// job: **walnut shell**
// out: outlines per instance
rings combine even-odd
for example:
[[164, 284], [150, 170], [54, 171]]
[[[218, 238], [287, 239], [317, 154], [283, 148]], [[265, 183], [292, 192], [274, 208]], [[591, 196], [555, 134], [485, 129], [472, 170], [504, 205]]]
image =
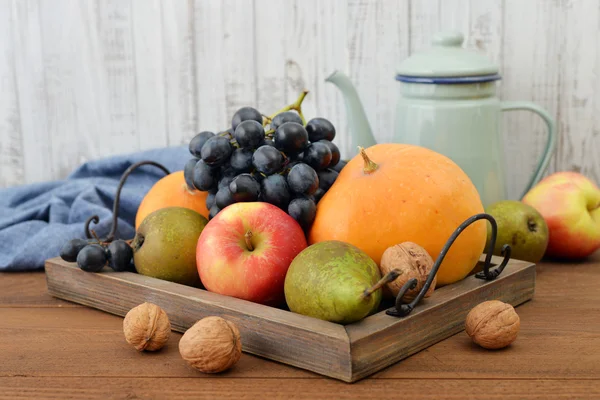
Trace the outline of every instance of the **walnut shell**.
[[465, 328], [466, 332], [475, 343], [486, 349], [497, 349], [505, 347], [512, 343], [517, 337], [520, 327], [520, 319], [512, 305], [496, 300], [481, 302], [469, 312], [466, 318]]
[[[432, 269], [434, 262], [432, 258], [424, 248], [413, 242], [404, 242], [387, 248], [383, 253], [380, 264], [380, 268], [382, 276], [394, 269], [398, 270], [400, 274], [395, 280], [387, 284], [384, 293], [387, 297], [396, 297], [403, 285], [412, 278], [416, 278], [418, 282], [414, 289], [409, 289], [403, 298], [408, 301], [412, 301], [422, 289], [427, 278]], [[424, 297], [429, 297], [435, 289], [437, 278], [437, 273], [431, 284]]]
[[184, 333], [179, 343], [179, 350], [183, 359], [187, 361], [189, 365], [198, 370], [205, 373], [216, 373], [224, 371], [232, 367], [241, 358], [242, 346], [240, 332], [235, 324], [220, 317], [216, 316], [209, 316], [198, 321]]
[[123, 329], [126, 341], [133, 346], [139, 351], [155, 351], [161, 349], [167, 342], [171, 332], [171, 327], [169, 319], [166, 313], [158, 306], [151, 303], [145, 302], [131, 309], [126, 315], [123, 322]]

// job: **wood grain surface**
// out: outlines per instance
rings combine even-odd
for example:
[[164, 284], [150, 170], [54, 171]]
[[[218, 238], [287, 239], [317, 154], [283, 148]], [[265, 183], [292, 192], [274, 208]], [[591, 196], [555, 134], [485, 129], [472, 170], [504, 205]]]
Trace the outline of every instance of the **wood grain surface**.
[[428, 399], [598, 399], [600, 395], [600, 253], [587, 261], [579, 263], [544, 262], [536, 267], [536, 291], [534, 299], [516, 308], [522, 322], [518, 338], [510, 347], [497, 351], [488, 351], [474, 345], [463, 331], [375, 374], [354, 384], [347, 384], [306, 371], [244, 353], [239, 362], [230, 371], [217, 375], [206, 375], [189, 368], [178, 354], [177, 344], [181, 334], [174, 332], [165, 348], [157, 353], [139, 353], [125, 342], [122, 332], [122, 318], [96, 310], [53, 299], [46, 293], [44, 273], [0, 273], [0, 399], [34, 398], [39, 399], [118, 399], [239, 398], [306, 398], [375, 399], [405, 397], [413, 400]]
[[342, 379], [349, 379], [351, 375], [350, 345], [347, 334], [343, 326], [243, 300], [132, 273], [117, 274], [106, 271], [99, 274], [88, 274], [57, 257], [46, 262], [48, 289], [53, 296], [69, 300], [118, 315], [123, 316], [132, 308], [146, 301], [156, 304], [168, 314], [173, 330], [184, 332], [202, 317], [217, 315], [234, 322], [240, 330], [244, 351], [282, 361]]
[[530, 263], [511, 260], [502, 273], [495, 281], [483, 281], [472, 276], [450, 285], [436, 289], [431, 297], [425, 300], [413, 310], [411, 314], [399, 322], [391, 319], [383, 313], [376, 314], [346, 328], [352, 350], [352, 376], [354, 380], [367, 376], [394, 362], [401, 360], [438, 342], [464, 329], [464, 321], [469, 310], [482, 301], [496, 299], [517, 306], [531, 299], [535, 289], [535, 267]]
[[[87, 273], [57, 257], [46, 261], [45, 267], [48, 291], [52, 296], [122, 316], [132, 308], [144, 302], [151, 302], [161, 307], [169, 317], [173, 330], [183, 333], [198, 320], [211, 315], [221, 316], [235, 323], [240, 330], [243, 351], [348, 382], [355, 382], [434, 344], [464, 329], [464, 323], [467, 311], [484, 300], [500, 300], [516, 306], [532, 298], [535, 288], [535, 265], [512, 259], [499, 277], [492, 281], [486, 281], [470, 276], [456, 283], [436, 289], [432, 296], [424, 300], [405, 319], [386, 315], [385, 310], [392, 304], [382, 304], [380, 311], [354, 324], [341, 325], [203, 290], [131, 273], [116, 273], [108, 269], [96, 274]], [[490, 262], [496, 266], [502, 259], [495, 255]], [[474, 270], [481, 270], [481, 262]]]
[[[548, 172], [574, 169], [600, 181], [600, 100], [600, 46], [600, 4], [595, 0], [376, 0], [178, 0], [174, 1], [142, 0], [101, 1], [97, 0], [3, 0], [0, 6], [0, 187], [63, 178], [83, 161], [160, 146], [184, 144], [198, 131], [225, 129], [236, 107], [253, 104], [268, 114], [294, 99], [303, 88], [311, 91], [305, 103], [306, 116], [327, 116], [338, 129], [336, 141], [345, 158], [357, 154], [349, 144], [344, 103], [338, 90], [323, 80], [337, 68], [347, 73], [356, 85], [376, 138], [382, 142], [392, 137], [398, 85], [394, 80], [396, 68], [406, 57], [429, 47], [433, 35], [440, 30], [459, 30], [465, 34], [465, 47], [480, 51], [499, 65], [502, 78], [497, 87], [502, 100], [533, 101], [548, 110], [556, 119], [560, 139]], [[505, 113], [503, 130], [510, 199], [522, 194], [544, 147], [545, 131], [541, 118], [525, 111]]]

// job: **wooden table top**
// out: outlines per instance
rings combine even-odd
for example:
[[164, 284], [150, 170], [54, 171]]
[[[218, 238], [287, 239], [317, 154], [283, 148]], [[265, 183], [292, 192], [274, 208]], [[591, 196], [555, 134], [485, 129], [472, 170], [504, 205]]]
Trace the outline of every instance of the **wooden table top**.
[[521, 320], [521, 330], [518, 338], [510, 347], [497, 351], [484, 350], [473, 344], [464, 331], [426, 349], [364, 380], [350, 384], [323, 377], [313, 373], [244, 353], [234, 368], [220, 375], [205, 375], [189, 368], [179, 355], [177, 346], [180, 335], [174, 331], [167, 346], [157, 353], [139, 353], [125, 342], [120, 317], [53, 298], [47, 294], [44, 273], [0, 273], [0, 399], [35, 398], [41, 399], [96, 398], [138, 399], [191, 398], [290, 398], [425, 399], [454, 398], [458, 399], [589, 398], [600, 399], [600, 252], [588, 261], [576, 264], [542, 263], [537, 266], [537, 281], [534, 299], [516, 308]]

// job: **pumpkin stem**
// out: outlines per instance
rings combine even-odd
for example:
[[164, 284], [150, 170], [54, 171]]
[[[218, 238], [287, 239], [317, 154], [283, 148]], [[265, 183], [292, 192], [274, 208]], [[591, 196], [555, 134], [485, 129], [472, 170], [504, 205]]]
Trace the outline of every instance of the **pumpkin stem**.
[[364, 148], [360, 146], [358, 146], [358, 148], [362, 157], [364, 161], [364, 165], [363, 169], [364, 173], [370, 174], [371, 173], [378, 169], [379, 166], [368, 157]]
[[366, 299], [368, 297], [373, 293], [388, 283], [393, 281], [400, 275], [400, 271], [397, 269], [393, 269], [382, 277], [376, 284], [369, 288], [364, 291], [361, 296], [362, 299]]

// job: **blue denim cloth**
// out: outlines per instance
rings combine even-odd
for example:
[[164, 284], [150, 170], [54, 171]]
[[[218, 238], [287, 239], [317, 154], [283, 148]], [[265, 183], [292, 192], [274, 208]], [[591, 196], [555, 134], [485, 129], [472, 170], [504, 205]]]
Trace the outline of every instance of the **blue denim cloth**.
[[[84, 223], [88, 217], [95, 214], [99, 216], [100, 222], [92, 227], [100, 237], [106, 236], [111, 229], [112, 209], [117, 187], [122, 174], [130, 165], [143, 160], [150, 160], [160, 163], [172, 172], [182, 170], [187, 160], [191, 157], [186, 146], [155, 149], [124, 155], [110, 157], [88, 162], [79, 167], [63, 180], [32, 184], [0, 189], [0, 271], [42, 270], [46, 259], [58, 256], [62, 245], [67, 241], [76, 237], [85, 238]], [[154, 183], [164, 176], [164, 172], [153, 166], [146, 165], [138, 168], [128, 178], [121, 193], [117, 237], [127, 239], [132, 238], [135, 232], [134, 224], [137, 209], [144, 196]]]

